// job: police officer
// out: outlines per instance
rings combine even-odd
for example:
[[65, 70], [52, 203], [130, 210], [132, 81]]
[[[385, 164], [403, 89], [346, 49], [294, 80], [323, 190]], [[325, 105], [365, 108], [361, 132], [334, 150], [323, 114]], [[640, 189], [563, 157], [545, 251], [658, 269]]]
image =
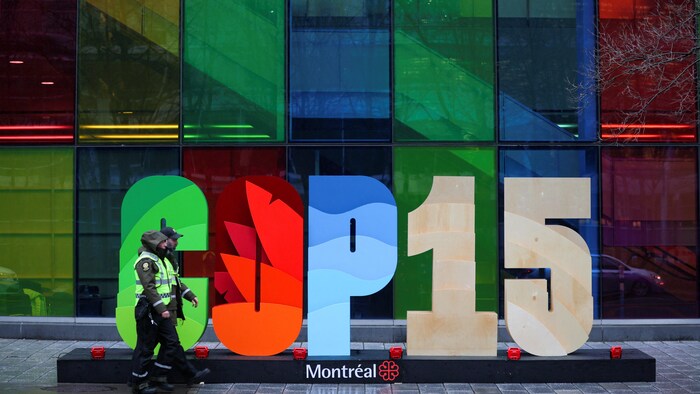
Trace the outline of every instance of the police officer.
[[176, 288], [174, 290], [176, 298], [172, 300], [167, 309], [171, 312], [171, 318], [174, 324], [177, 324], [177, 318], [185, 319], [182, 309], [182, 298], [192, 303], [195, 308], [198, 306], [198, 298], [184, 283], [180, 281], [180, 267], [175, 253], [179, 240], [183, 235], [177, 232], [171, 227], [163, 227], [160, 232], [168, 238], [166, 242], [166, 254], [165, 259], [170, 262], [173, 269], [172, 273]]
[[[139, 393], [154, 393], [158, 388], [164, 391], [173, 391], [175, 387], [167, 383], [167, 376], [175, 364], [184, 375], [189, 384], [198, 383], [211, 371], [207, 368], [198, 371], [186, 359], [169, 309], [176, 296], [176, 277], [174, 269], [167, 258], [167, 237], [159, 231], [147, 231], [141, 238], [143, 246], [139, 249], [139, 256], [135, 265], [137, 305], [135, 311], [137, 322], [137, 344], [132, 359], [132, 390]], [[161, 344], [158, 358], [149, 372], [149, 367], [157, 342]]]
[[137, 341], [132, 358], [132, 391], [140, 394], [155, 393], [158, 389], [149, 386], [149, 368], [156, 344], [160, 339], [168, 343], [168, 351], [163, 352], [162, 362], [155, 365], [154, 375], [163, 376], [169, 372], [171, 361], [174, 357], [174, 349], [180, 344], [175, 329], [170, 320], [170, 316], [167, 306], [170, 302], [171, 296], [171, 286], [170, 279], [164, 259], [166, 252], [166, 245], [167, 237], [159, 232], [151, 230], [144, 233], [141, 238], [142, 246], [138, 251], [139, 255], [134, 266], [136, 285], [135, 291], [137, 300], [135, 310]]
[[[185, 319], [182, 309], [182, 298], [192, 303], [194, 307], [198, 307], [198, 300], [195, 294], [183, 283], [179, 280], [179, 265], [175, 256], [174, 252], [178, 244], [178, 240], [183, 235], [178, 233], [171, 227], [165, 227], [161, 229], [161, 233], [167, 237], [166, 246], [165, 264], [170, 268], [168, 271], [172, 285], [172, 295], [167, 307], [173, 326], [177, 327], [177, 318]], [[179, 345], [175, 350], [172, 365], [184, 375], [189, 384], [198, 383], [211, 371], [207, 368], [202, 370], [198, 370], [186, 359], [183, 347]], [[171, 391], [175, 388], [168, 383], [166, 375], [161, 375], [152, 377], [152, 384], [164, 391]], [[169, 345], [167, 341], [161, 343], [161, 348], [164, 351], [160, 351], [155, 365], [168, 365], [165, 359], [165, 355], [169, 353], [167, 349]]]

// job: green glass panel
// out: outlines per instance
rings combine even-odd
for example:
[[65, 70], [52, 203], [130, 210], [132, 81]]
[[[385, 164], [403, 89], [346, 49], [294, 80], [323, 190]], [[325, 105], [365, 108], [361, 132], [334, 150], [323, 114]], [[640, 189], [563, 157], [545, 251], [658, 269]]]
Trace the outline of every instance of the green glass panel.
[[496, 161], [494, 148], [396, 148], [394, 152], [394, 194], [398, 205], [399, 259], [394, 281], [394, 318], [405, 319], [408, 310], [431, 310], [432, 290], [432, 251], [409, 257], [407, 253], [408, 221], [408, 214], [419, 207], [425, 200], [431, 190], [434, 176], [469, 176], [475, 178], [476, 234], [476, 311], [498, 311], [498, 233], [497, 210], [498, 206]]
[[73, 174], [74, 162], [72, 149], [33, 149], [4, 149], [0, 155], [0, 255], [4, 257], [0, 267], [0, 315], [45, 316], [74, 316], [73, 246], [74, 241], [73, 222], [74, 213]]
[[178, 141], [180, 92], [179, 39], [179, 0], [81, 0], [79, 16], [78, 81], [78, 103], [79, 143], [172, 142]]
[[259, 142], [278, 142], [284, 140], [285, 88], [285, 0], [212, 1], [208, 0], [188, 0], [185, 4], [183, 95], [183, 107], [184, 141], [190, 143], [254, 141]]
[[492, 141], [494, 137], [494, 39], [492, 1], [414, 0], [395, 0], [394, 8], [394, 140], [402, 141], [438, 140], [443, 141]]

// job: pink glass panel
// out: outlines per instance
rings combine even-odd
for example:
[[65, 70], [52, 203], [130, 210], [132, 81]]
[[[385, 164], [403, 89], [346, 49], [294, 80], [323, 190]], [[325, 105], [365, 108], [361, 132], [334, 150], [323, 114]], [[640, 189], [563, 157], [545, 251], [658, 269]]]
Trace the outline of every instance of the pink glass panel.
[[594, 278], [598, 278], [602, 294], [602, 318], [698, 318], [697, 259], [698, 214], [697, 148], [669, 148], [663, 147], [621, 148], [603, 148], [602, 159], [602, 218], [603, 245], [599, 272], [594, 271]]
[[73, 143], [74, 134], [76, 35], [76, 0], [24, 0], [20, 1], [0, 1], [0, 144], [17, 143]]

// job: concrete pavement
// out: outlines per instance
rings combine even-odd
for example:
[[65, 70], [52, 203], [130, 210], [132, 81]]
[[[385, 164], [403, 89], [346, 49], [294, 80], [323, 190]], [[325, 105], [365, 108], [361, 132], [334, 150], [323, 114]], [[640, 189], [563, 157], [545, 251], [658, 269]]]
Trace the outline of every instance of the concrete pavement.
[[[584, 348], [607, 348], [618, 344], [624, 348], [637, 348], [657, 359], [657, 382], [592, 383], [578, 384], [478, 384], [456, 383], [434, 384], [233, 384], [211, 384], [188, 388], [182, 384], [177, 386], [176, 393], [258, 393], [263, 394], [286, 393], [352, 394], [369, 393], [427, 393], [431, 394], [444, 393], [649, 393], [653, 392], [672, 393], [700, 393], [700, 341], [671, 341], [653, 342], [588, 342]], [[126, 384], [56, 384], [56, 359], [75, 348], [89, 348], [93, 346], [103, 346], [107, 348], [123, 348], [127, 346], [122, 342], [54, 340], [35, 340], [0, 338], [0, 392], [27, 393], [130, 393]], [[387, 349], [398, 344], [383, 343], [352, 343], [352, 349]], [[211, 349], [222, 347], [219, 342], [200, 342]], [[515, 345], [511, 343], [499, 343], [499, 350]]]

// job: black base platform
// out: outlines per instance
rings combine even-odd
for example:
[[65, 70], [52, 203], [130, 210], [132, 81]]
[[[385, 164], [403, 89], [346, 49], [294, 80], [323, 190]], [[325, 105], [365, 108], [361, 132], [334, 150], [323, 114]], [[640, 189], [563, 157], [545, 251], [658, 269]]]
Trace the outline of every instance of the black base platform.
[[[206, 378], [207, 383], [434, 383], [572, 383], [595, 382], [653, 382], [656, 377], [656, 360], [640, 350], [625, 348], [621, 359], [610, 359], [609, 349], [581, 349], [565, 357], [537, 357], [524, 353], [520, 360], [508, 360], [505, 351], [499, 351], [497, 357], [431, 357], [405, 356], [400, 359], [390, 360], [388, 350], [369, 350], [353, 351], [349, 357], [310, 357], [305, 360], [294, 360], [291, 351], [279, 355], [267, 357], [249, 357], [239, 356], [225, 349], [211, 349], [207, 359], [196, 359], [191, 351], [186, 353], [197, 368], [209, 367], [213, 372]], [[125, 383], [131, 374], [131, 349], [106, 349], [105, 359], [92, 361], [89, 349], [75, 349], [57, 360], [57, 382], [62, 383]], [[183, 383], [174, 374], [170, 382]]]

